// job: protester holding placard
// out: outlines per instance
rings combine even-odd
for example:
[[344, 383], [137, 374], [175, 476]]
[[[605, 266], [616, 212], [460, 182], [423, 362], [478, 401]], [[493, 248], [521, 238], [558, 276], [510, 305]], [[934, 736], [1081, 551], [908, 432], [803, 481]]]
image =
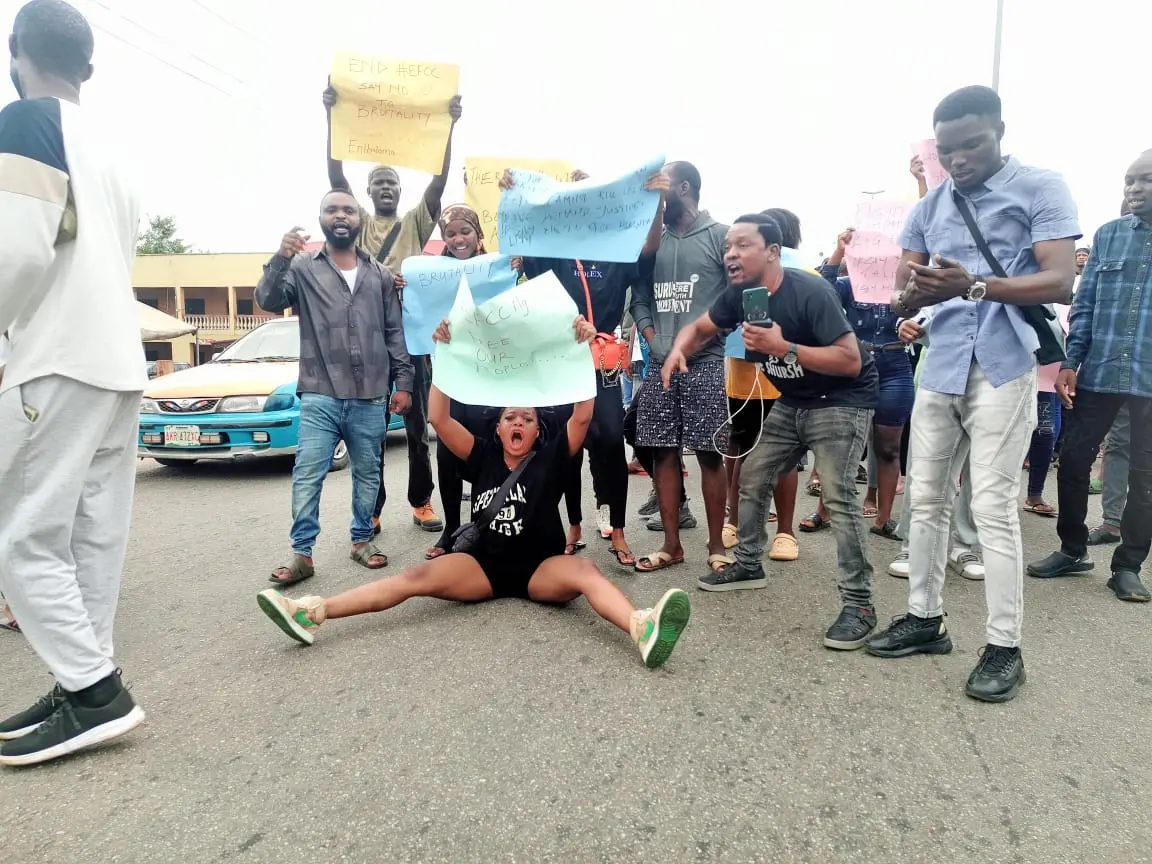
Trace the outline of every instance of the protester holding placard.
[[873, 501], [864, 500], [864, 516], [874, 519], [870, 532], [889, 539], [898, 539], [892, 514], [900, 472], [900, 444], [904, 428], [911, 415], [914, 393], [910, 358], [897, 333], [898, 317], [888, 303], [856, 302], [850, 277], [839, 276], [840, 266], [855, 231], [849, 228], [838, 236], [836, 249], [821, 269], [821, 275], [836, 289], [844, 310], [864, 349], [873, 354], [879, 378], [879, 396], [870, 439], [870, 451], [876, 462], [876, 476], [871, 478], [869, 496], [875, 496]]
[[708, 526], [709, 566], [717, 570], [730, 563], [723, 541], [724, 509], [727, 487], [722, 454], [728, 450], [728, 408], [725, 390], [724, 343], [719, 335], [696, 346], [683, 371], [679, 369], [661, 385], [660, 370], [682, 328], [722, 295], [728, 283], [724, 262], [724, 237], [728, 229], [700, 208], [701, 177], [697, 168], [686, 162], [671, 162], [664, 167], [672, 182], [663, 211], [657, 210], [658, 243], [647, 243], [640, 262], [643, 278], [633, 292], [632, 314], [650, 349], [653, 360], [646, 380], [637, 397], [637, 446], [655, 449], [654, 476], [665, 540], [660, 550], [637, 559], [636, 570], [651, 572], [684, 562], [684, 550], [680, 540], [681, 454], [684, 447], [694, 451], [699, 465]]
[[938, 155], [950, 177], [916, 205], [901, 235], [902, 256], [891, 303], [901, 318], [915, 317], [922, 307], [940, 305], [929, 329], [932, 345], [921, 364], [920, 383], [912, 419], [910, 485], [912, 500], [909, 613], [869, 640], [868, 652], [885, 657], [949, 653], [953, 645], [945, 624], [942, 594], [947, 557], [942, 552], [951, 502], [939, 492], [955, 483], [965, 456], [970, 456], [974, 515], [983, 552], [988, 613], [987, 644], [968, 680], [966, 694], [979, 700], [1000, 702], [1012, 699], [1025, 678], [1020, 646], [1023, 611], [1023, 564], [1018, 502], [1020, 471], [1035, 424], [1037, 350], [1053, 344], [1051, 331], [1038, 305], [1069, 301], [1075, 275], [1074, 242], [1080, 235], [1075, 206], [1065, 182], [1054, 172], [1029, 167], [1001, 153], [1004, 125], [1000, 97], [989, 87], [971, 86], [948, 95], [937, 107], [933, 119]]
[[[326, 242], [320, 250], [303, 251], [309, 237], [296, 227], [284, 235], [278, 252], [270, 259], [254, 292], [261, 309], [277, 313], [291, 307], [300, 319], [300, 361], [298, 388], [300, 399], [299, 439], [293, 472], [291, 537], [293, 556], [289, 564], [274, 571], [270, 581], [280, 585], [292, 585], [315, 575], [312, 552], [320, 531], [319, 508], [321, 493], [339, 440], [347, 444], [353, 475], [350, 559], [371, 570], [386, 566], [389, 558], [375, 545], [371, 511], [378, 496], [382, 466], [381, 443], [386, 433], [388, 412], [404, 414], [410, 407], [414, 373], [404, 341], [400, 304], [391, 273], [358, 245], [360, 209], [350, 192], [335, 188], [322, 199], [320, 223]], [[396, 391], [388, 398], [393, 379]]]
[[[399, 176], [394, 167], [379, 164], [370, 172], [367, 194], [373, 206], [372, 213], [360, 207], [359, 217], [361, 228], [357, 245], [394, 273], [400, 273], [400, 262], [405, 258], [422, 254], [436, 227], [451, 161], [452, 135], [462, 112], [460, 96], [450, 102], [449, 111], [452, 121], [440, 173], [433, 176], [420, 202], [402, 216], [398, 216], [401, 191]], [[441, 531], [444, 523], [431, 506], [431, 497], [434, 491], [429, 449], [425, 436], [427, 431], [427, 405], [430, 365], [427, 355], [414, 355], [412, 359], [414, 374], [412, 406], [405, 418], [409, 471], [408, 497], [414, 523], [425, 531]], [[332, 111], [339, 99], [335, 88], [330, 85], [322, 94], [328, 121], [328, 141], [327, 160], [329, 181], [333, 189], [351, 190], [341, 161], [332, 157]], [[374, 527], [378, 532], [380, 509], [374, 514]], [[381, 441], [381, 459], [383, 464], [387, 442]]]
[[[793, 466], [810, 447], [823, 470], [824, 493], [836, 535], [842, 610], [823, 638], [825, 647], [846, 651], [861, 647], [877, 624], [872, 597], [872, 567], [865, 553], [865, 535], [857, 515], [855, 472], [862, 455], [877, 398], [877, 375], [872, 355], [861, 347], [833, 290], [816, 274], [780, 266], [781, 229], [771, 217], [753, 214], [738, 218], [727, 234], [725, 259], [730, 285], [708, 310], [681, 331], [670, 350], [661, 375], [666, 385], [675, 373], [688, 368], [688, 358], [720, 334], [742, 325], [746, 348], [781, 395], [763, 423], [759, 443], [747, 456], [741, 473], [739, 543], [734, 552], [735, 562], [702, 575], [696, 584], [704, 591], [727, 591], [767, 587], [767, 578], [762, 564], [766, 542], [765, 518], [778, 477]], [[760, 292], [761, 315], [748, 319], [746, 292]]]
[[[630, 360], [626, 343], [609, 340], [618, 354], [619, 365], [597, 369], [597, 394], [593, 419], [586, 442], [599, 510], [606, 516], [611, 551], [620, 564], [631, 567], [637, 563], [624, 534], [627, 507], [628, 473], [624, 436], [624, 407], [619, 384]], [[637, 263], [532, 257], [522, 257], [522, 271], [530, 279], [552, 271], [582, 314], [603, 334], [615, 334], [622, 324], [628, 294], [640, 280]], [[574, 488], [569, 488], [570, 523], [569, 548], [574, 552], [580, 539], [579, 533], [580, 519], [572, 520], [572, 502], [578, 503], [580, 492], [580, 468], [582, 460], [578, 457], [573, 466]], [[662, 172], [655, 172], [645, 184], [648, 191], [666, 193], [670, 179]], [[500, 183], [501, 190], [515, 187], [514, 173], [506, 171]], [[588, 179], [584, 171], [573, 172], [573, 181]]]
[[[288, 636], [304, 644], [312, 644], [317, 629], [328, 619], [382, 611], [416, 596], [467, 602], [513, 597], [546, 604], [567, 603], [583, 595], [601, 616], [631, 635], [647, 667], [658, 667], [668, 660], [691, 615], [688, 594], [676, 588], [666, 592], [653, 609], [637, 610], [589, 559], [564, 555], [564, 531], [559, 510], [569, 463], [583, 445], [593, 414], [593, 399], [577, 402], [570, 418], [556, 429], [546, 425], [535, 407], [502, 407], [494, 435], [477, 436], [452, 418], [448, 398], [435, 384], [431, 387], [430, 416], [441, 446], [451, 450], [462, 463], [474, 490], [472, 522], [456, 536], [451, 552], [398, 574], [329, 598], [313, 596], [292, 600], [271, 589], [259, 593], [259, 606]], [[573, 324], [578, 342], [589, 342], [597, 331], [580, 315]], [[452, 339], [447, 322], [442, 322], [435, 338], [443, 343]]]

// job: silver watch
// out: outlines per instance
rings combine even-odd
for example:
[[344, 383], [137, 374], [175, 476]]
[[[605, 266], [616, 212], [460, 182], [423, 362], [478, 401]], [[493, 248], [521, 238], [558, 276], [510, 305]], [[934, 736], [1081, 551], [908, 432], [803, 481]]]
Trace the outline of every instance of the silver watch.
[[981, 281], [975, 281], [968, 289], [963, 296], [965, 300], [975, 302], [981, 301], [985, 298], [987, 291], [987, 286], [985, 282]]

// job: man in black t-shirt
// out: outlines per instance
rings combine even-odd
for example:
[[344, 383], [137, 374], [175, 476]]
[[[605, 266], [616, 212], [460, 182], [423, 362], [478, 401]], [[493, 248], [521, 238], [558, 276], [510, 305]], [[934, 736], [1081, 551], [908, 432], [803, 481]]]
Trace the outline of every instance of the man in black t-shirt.
[[745, 459], [740, 478], [739, 544], [734, 551], [735, 563], [698, 579], [702, 590], [721, 591], [767, 587], [762, 564], [766, 541], [765, 520], [777, 478], [811, 448], [820, 467], [825, 501], [837, 540], [842, 612], [824, 635], [824, 646], [845, 651], [862, 647], [877, 623], [872, 600], [872, 567], [865, 554], [865, 533], [859, 516], [855, 478], [878, 397], [878, 376], [872, 356], [861, 347], [833, 289], [817, 275], [780, 266], [780, 227], [769, 217], [755, 213], [736, 220], [726, 237], [725, 260], [730, 284], [707, 313], [679, 333], [662, 370], [665, 384], [674, 372], [685, 367], [687, 357], [718, 334], [745, 324], [743, 290], [763, 286], [770, 292], [769, 326], [744, 325], [743, 336], [749, 361], [763, 356], [762, 370], [782, 395], [764, 421], [760, 441]]

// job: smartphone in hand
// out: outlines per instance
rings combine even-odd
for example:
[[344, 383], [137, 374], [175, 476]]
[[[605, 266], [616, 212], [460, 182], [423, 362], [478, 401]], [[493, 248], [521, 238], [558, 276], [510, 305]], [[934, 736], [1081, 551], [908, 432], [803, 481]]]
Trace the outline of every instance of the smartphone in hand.
[[[770, 310], [770, 293], [766, 287], [747, 288], [742, 292], [743, 304], [743, 315], [745, 326], [773, 327]], [[750, 362], [767, 362], [772, 358], [749, 351], [744, 358]]]

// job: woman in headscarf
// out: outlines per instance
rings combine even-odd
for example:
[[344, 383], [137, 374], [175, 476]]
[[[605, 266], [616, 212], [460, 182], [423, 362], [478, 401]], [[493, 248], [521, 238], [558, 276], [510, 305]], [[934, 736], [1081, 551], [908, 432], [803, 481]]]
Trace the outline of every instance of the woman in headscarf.
[[[463, 501], [464, 463], [449, 450], [438, 442], [436, 451], [437, 475], [443, 512], [444, 527], [437, 544], [426, 550], [425, 557], [430, 560], [446, 554], [451, 549], [453, 533], [461, 527], [461, 506]], [[477, 212], [467, 204], [455, 204], [443, 208], [439, 225], [445, 245], [442, 256], [465, 260], [486, 253], [483, 241], [484, 235]], [[452, 418], [460, 423], [481, 440], [485, 440], [494, 427], [498, 409], [466, 405], [450, 400], [450, 413]]]

